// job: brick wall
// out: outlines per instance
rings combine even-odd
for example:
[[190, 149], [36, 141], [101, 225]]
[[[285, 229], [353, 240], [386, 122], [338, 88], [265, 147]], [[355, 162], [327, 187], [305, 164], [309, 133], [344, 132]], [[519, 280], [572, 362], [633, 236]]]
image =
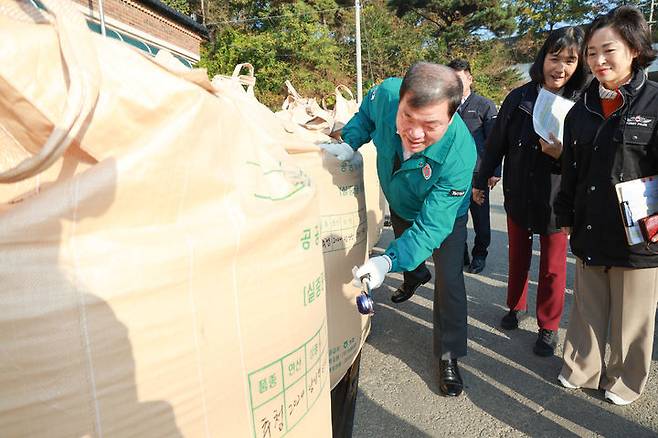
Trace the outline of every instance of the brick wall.
[[[131, 26], [143, 32], [147, 33], [191, 52], [198, 56], [200, 52], [201, 37], [193, 32], [137, 2], [129, 0], [103, 0], [103, 5], [105, 17], [109, 17]], [[93, 10], [95, 16], [98, 15], [98, 0], [73, 0], [89, 10]]]

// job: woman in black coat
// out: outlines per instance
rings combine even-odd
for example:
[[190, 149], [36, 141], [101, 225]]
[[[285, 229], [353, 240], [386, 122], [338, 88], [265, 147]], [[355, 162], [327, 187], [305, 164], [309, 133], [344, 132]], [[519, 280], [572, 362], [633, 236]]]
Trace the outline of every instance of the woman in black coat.
[[512, 91], [503, 103], [492, 132], [488, 139], [485, 154], [473, 191], [474, 201], [482, 202], [487, 182], [504, 158], [503, 186], [509, 238], [509, 268], [507, 298], [508, 312], [501, 320], [501, 327], [509, 330], [518, 328], [518, 313], [527, 309], [528, 276], [532, 254], [532, 237], [539, 233], [541, 250], [537, 295], [537, 322], [540, 329], [533, 350], [539, 356], [552, 356], [557, 342], [557, 332], [563, 309], [566, 280], [566, 260], [567, 238], [556, 225], [551, 205], [559, 187], [561, 143], [555, 138], [541, 139], [533, 128], [533, 110], [540, 88], [574, 101], [585, 83], [585, 76], [580, 51], [584, 36], [583, 31], [576, 27], [565, 27], [552, 32], [542, 46], [530, 70], [531, 82]]
[[[658, 288], [658, 245], [643, 243], [629, 245], [615, 187], [618, 183], [658, 174], [658, 84], [647, 79], [644, 70], [656, 57], [656, 52], [652, 49], [648, 25], [640, 11], [632, 7], [622, 6], [594, 20], [586, 35], [585, 51], [587, 62], [595, 78], [580, 100], [568, 114], [565, 128], [562, 183], [555, 205], [558, 223], [571, 233], [571, 249], [577, 258], [575, 292], [564, 346], [564, 365], [558, 378], [563, 385], [570, 388], [604, 389], [606, 400], [619, 405], [629, 404], [639, 397], [647, 381], [651, 362]], [[610, 355], [607, 366], [604, 361], [606, 341], [610, 346]]]

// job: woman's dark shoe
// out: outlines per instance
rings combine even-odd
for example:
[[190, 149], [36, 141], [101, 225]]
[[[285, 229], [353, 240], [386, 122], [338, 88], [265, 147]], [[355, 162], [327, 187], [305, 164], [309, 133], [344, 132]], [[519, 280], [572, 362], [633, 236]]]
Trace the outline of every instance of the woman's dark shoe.
[[450, 360], [441, 360], [439, 366], [439, 388], [443, 395], [454, 397], [459, 396], [463, 390], [463, 382], [458, 369], [457, 359], [452, 359]]
[[513, 330], [517, 328], [519, 323], [518, 316], [518, 310], [510, 310], [501, 320], [501, 327], [506, 330]]
[[391, 301], [395, 303], [399, 303], [403, 302], [407, 300], [414, 295], [415, 291], [422, 285], [426, 283], [431, 280], [431, 275], [428, 270], [425, 276], [419, 281], [412, 284], [407, 284], [405, 281], [391, 296]]
[[538, 336], [537, 340], [533, 348], [533, 352], [538, 356], [547, 357], [554, 355], [554, 352], [558, 342], [558, 335], [557, 331], [550, 330], [546, 329], [539, 329]]

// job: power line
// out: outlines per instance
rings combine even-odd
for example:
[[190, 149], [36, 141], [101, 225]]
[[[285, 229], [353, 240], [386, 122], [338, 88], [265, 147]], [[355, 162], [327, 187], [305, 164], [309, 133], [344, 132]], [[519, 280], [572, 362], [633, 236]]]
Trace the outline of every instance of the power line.
[[355, 9], [355, 6], [344, 6], [330, 9], [320, 10], [315, 10], [311, 12], [307, 12], [295, 14], [291, 14], [273, 15], [266, 16], [231, 20], [217, 22], [207, 23], [205, 25], [235, 24], [261, 21], [261, 20], [281, 18], [290, 18], [309, 15], [313, 13], [333, 12], [341, 10]]

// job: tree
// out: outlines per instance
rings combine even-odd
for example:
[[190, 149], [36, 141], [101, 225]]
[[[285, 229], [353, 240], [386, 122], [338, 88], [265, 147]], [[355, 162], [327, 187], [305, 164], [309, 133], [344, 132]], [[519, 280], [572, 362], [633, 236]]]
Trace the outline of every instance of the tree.
[[[428, 60], [428, 43], [430, 36], [427, 26], [420, 26], [410, 17], [399, 18], [390, 12], [386, 7], [385, 0], [374, 0], [368, 2], [362, 9], [361, 25], [363, 70], [366, 89], [390, 76], [402, 76], [412, 63], [422, 60]], [[345, 16], [337, 35], [340, 43], [344, 70], [354, 77], [355, 73], [355, 63], [354, 12]]]
[[189, 15], [190, 13], [190, 5], [188, 1], [189, 0], [162, 0], [163, 3], [181, 13], [185, 15]]
[[589, 21], [595, 16], [608, 10], [610, 2], [595, 0], [521, 0], [518, 2], [519, 14], [519, 34], [524, 34], [528, 32], [537, 35], [546, 31], [551, 31], [557, 26], [561, 24], [581, 24]]
[[302, 95], [322, 95], [334, 90], [335, 84], [347, 78], [340, 65], [340, 48], [326, 24], [332, 17], [322, 17], [318, 11], [337, 7], [333, 0], [323, 0], [319, 2], [306, 2], [301, 0], [285, 1], [254, 1], [238, 0], [229, 2], [225, 10], [225, 20], [215, 28], [213, 40], [202, 49], [200, 66], [207, 68], [210, 76], [230, 73], [235, 65], [242, 62], [251, 62], [254, 66], [257, 78], [256, 92], [260, 101], [272, 108], [279, 107], [285, 95], [284, 84], [289, 78]]
[[500, 105], [510, 91], [521, 83], [522, 79], [520, 73], [516, 70], [511, 68], [512, 63], [511, 60], [510, 49], [507, 45], [500, 41], [488, 40], [490, 41], [481, 41], [469, 51], [463, 54], [463, 57], [471, 59], [471, 67], [474, 80], [473, 87], [476, 92], [492, 100]]
[[516, 29], [515, 14], [515, 7], [510, 3], [500, 0], [388, 0], [389, 6], [395, 10], [398, 16], [412, 15], [420, 22], [424, 22], [432, 25], [434, 29], [434, 38], [441, 39], [447, 50], [451, 51], [454, 47], [472, 42], [478, 38], [483, 31], [488, 31], [498, 36], [511, 34]]
[[[341, 83], [355, 90], [356, 86], [354, 1], [350, 0], [210, 0], [205, 3], [206, 22], [211, 31], [211, 41], [203, 46], [200, 65], [207, 68], [211, 77], [217, 74], [230, 74], [237, 63], [249, 62], [254, 65], [257, 79], [256, 93], [259, 100], [273, 109], [278, 108], [286, 95], [285, 80], [289, 78], [302, 95], [320, 98], [332, 92], [336, 84]], [[495, 39], [483, 39], [481, 32], [483, 28], [498, 32], [510, 30], [510, 23], [502, 23], [495, 17], [508, 17], [510, 10], [496, 0], [453, 0], [457, 6], [448, 12], [440, 13], [434, 9], [440, 4], [454, 4], [447, 0], [424, 2], [433, 8], [421, 10], [419, 1], [400, 2], [400, 14], [395, 14], [388, 6], [392, 0], [368, 0], [362, 8], [362, 55], [365, 90], [389, 76], [402, 76], [411, 64], [421, 60], [446, 63], [454, 56], [466, 57], [471, 63], [479, 92], [498, 102], [517, 81], [519, 76], [507, 68], [513, 63], [510, 48]], [[446, 18], [442, 28], [437, 25], [441, 16]], [[198, 9], [200, 0], [193, 0], [193, 6]]]
[[514, 64], [511, 52], [512, 48], [502, 41], [494, 39], [476, 40], [467, 45], [456, 47], [449, 53], [436, 54], [434, 61], [447, 65], [452, 59], [461, 58], [469, 61], [474, 81], [472, 86], [475, 91], [499, 104], [511, 90], [520, 84], [522, 78], [518, 71], [510, 67]]

